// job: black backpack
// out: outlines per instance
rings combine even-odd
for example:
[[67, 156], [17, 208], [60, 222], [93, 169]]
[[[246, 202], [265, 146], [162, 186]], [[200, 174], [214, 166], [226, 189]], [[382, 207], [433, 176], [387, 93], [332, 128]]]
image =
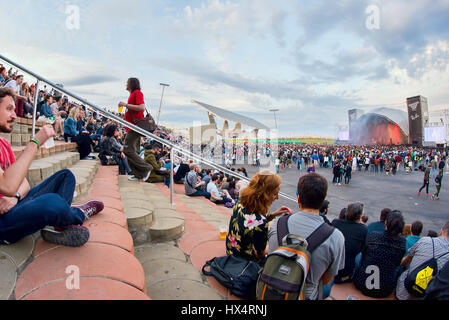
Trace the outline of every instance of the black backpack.
[[439, 272], [437, 276], [432, 280], [427, 289], [425, 297], [422, 299], [427, 300], [449, 300], [449, 260]]
[[407, 278], [405, 280], [404, 285], [408, 292], [412, 295], [419, 298], [423, 298], [427, 294], [427, 290], [430, 283], [438, 273], [438, 264], [437, 260], [445, 255], [449, 254], [449, 252], [443, 254], [437, 257], [435, 257], [434, 239], [432, 237], [433, 253], [432, 258], [426, 261], [419, 266], [413, 270], [409, 271]]

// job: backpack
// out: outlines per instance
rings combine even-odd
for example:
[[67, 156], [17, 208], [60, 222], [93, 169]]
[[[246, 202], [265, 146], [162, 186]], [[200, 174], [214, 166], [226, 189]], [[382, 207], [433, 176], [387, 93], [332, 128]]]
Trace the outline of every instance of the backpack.
[[449, 300], [449, 260], [439, 272], [437, 276], [433, 279], [426, 290], [426, 294], [423, 300]]
[[435, 181], [437, 185], [441, 184], [442, 179], [443, 175], [441, 174], [440, 174], [436, 176]]
[[[325, 222], [318, 228], [306, 239], [297, 235], [290, 234], [288, 230], [288, 220], [291, 215], [280, 217], [277, 226], [278, 243], [281, 245], [278, 249], [268, 256], [266, 262], [257, 282], [257, 286], [256, 295], [258, 300], [305, 300], [306, 285], [306, 281], [310, 266], [312, 252], [328, 239], [335, 229]], [[322, 286], [319, 286], [319, 299], [322, 299]], [[299, 240], [300, 244], [292, 244], [291, 239]]]
[[437, 260], [442, 257], [449, 253], [449, 252], [443, 254], [438, 257], [435, 257], [434, 239], [432, 237], [433, 253], [433, 257], [426, 261], [416, 268], [410, 272], [405, 280], [404, 285], [408, 292], [415, 297], [422, 298], [426, 295], [429, 284], [438, 272], [438, 265]]

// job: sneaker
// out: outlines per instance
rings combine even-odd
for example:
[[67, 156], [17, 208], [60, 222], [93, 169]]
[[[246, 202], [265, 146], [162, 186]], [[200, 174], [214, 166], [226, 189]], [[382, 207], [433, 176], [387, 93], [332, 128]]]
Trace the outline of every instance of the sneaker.
[[128, 178], [129, 181], [139, 181], [138, 177], [137, 179], [134, 175], [130, 176]]
[[78, 206], [72, 206], [73, 208], [77, 208], [81, 210], [84, 214], [87, 220], [88, 219], [104, 210], [104, 206], [103, 202], [95, 200], [91, 200], [82, 205]]
[[61, 231], [56, 231], [55, 229], [47, 228], [41, 230], [41, 235], [44, 240], [49, 243], [71, 247], [80, 247], [84, 245], [89, 239], [90, 234], [88, 229], [83, 226], [68, 226], [65, 230]]
[[143, 178], [143, 182], [147, 182], [149, 180], [152, 170], [150, 170], [147, 175]]
[[421, 192], [418, 192], [418, 196], [421, 196]]

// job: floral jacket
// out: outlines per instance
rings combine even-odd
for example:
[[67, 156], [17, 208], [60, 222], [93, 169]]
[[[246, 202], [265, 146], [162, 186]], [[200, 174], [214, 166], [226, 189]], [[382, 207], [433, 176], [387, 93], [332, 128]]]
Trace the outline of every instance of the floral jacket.
[[233, 255], [231, 254], [242, 256], [248, 259], [258, 261], [257, 255], [262, 255], [266, 248], [268, 240], [268, 221], [265, 216], [261, 215], [262, 214], [247, 212], [239, 200], [235, 206], [230, 222], [229, 231], [226, 242], [227, 255]]

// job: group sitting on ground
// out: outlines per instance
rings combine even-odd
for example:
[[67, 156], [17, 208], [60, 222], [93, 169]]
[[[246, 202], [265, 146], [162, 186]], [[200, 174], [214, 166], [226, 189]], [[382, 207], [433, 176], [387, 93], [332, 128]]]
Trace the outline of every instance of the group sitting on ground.
[[226, 241], [227, 254], [240, 256], [264, 266], [267, 256], [277, 250], [282, 244], [277, 234], [280, 217], [287, 215], [287, 229], [289, 233], [306, 238], [310, 236], [324, 224], [332, 225], [332, 234], [312, 252], [310, 266], [306, 282], [306, 299], [329, 299], [334, 284], [352, 283], [366, 296], [374, 298], [386, 298], [394, 295], [399, 300], [420, 299], [415, 295], [411, 294], [406, 287], [408, 275], [414, 272], [426, 261], [435, 257], [439, 271], [449, 262], [449, 220], [442, 228], [439, 236], [433, 231], [429, 231], [428, 237], [421, 237], [423, 226], [422, 222], [416, 220], [410, 227], [410, 235], [404, 236], [406, 229], [403, 214], [397, 210], [384, 209], [381, 213], [380, 221], [366, 225], [367, 217], [363, 215], [364, 206], [360, 203], [354, 203], [341, 210], [339, 217], [330, 223], [325, 216], [330, 203], [325, 200], [328, 186], [327, 180], [316, 173], [311, 173], [300, 178], [298, 185], [298, 198], [299, 212], [292, 214], [290, 208], [284, 207], [270, 214], [270, 208], [278, 196], [282, 178], [266, 170], [255, 175], [235, 206], [229, 225], [229, 230]]

